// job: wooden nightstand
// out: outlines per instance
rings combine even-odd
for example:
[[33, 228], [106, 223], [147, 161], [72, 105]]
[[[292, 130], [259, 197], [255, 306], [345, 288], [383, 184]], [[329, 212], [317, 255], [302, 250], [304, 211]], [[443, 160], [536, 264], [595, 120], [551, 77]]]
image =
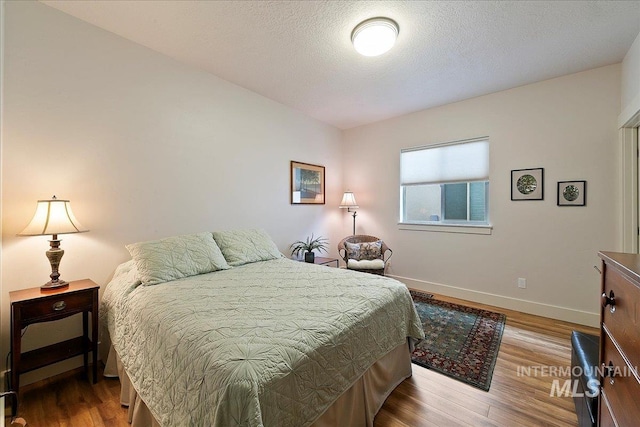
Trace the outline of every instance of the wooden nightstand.
[[[42, 290], [38, 287], [10, 292], [11, 314], [11, 389], [19, 394], [19, 375], [78, 355], [84, 355], [84, 364], [85, 374], [88, 380], [88, 353], [93, 351], [93, 383], [97, 382], [98, 326], [98, 295], [99, 285], [88, 279], [70, 282], [68, 287], [51, 290]], [[22, 329], [31, 324], [46, 322], [62, 319], [82, 312], [83, 330], [83, 335], [75, 338], [30, 351], [21, 354], [21, 341]], [[91, 312], [91, 340], [88, 333], [88, 324], [89, 312]]]
[[[323, 265], [329, 265], [335, 262], [336, 264], [336, 268], [340, 267], [339, 266], [339, 260], [334, 258], [330, 258], [324, 257], [315, 256], [314, 259], [314, 264]], [[304, 259], [296, 259], [296, 260], [301, 262], [305, 262]]]

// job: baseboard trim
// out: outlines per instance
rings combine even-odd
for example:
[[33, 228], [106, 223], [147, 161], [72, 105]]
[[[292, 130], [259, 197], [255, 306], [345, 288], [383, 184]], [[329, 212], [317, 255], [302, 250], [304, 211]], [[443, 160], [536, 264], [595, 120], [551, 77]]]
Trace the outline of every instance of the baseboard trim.
[[392, 275], [388, 276], [400, 281], [408, 287], [419, 290], [467, 300], [526, 313], [569, 322], [599, 328], [600, 318], [599, 313], [593, 313], [564, 307], [541, 303], [472, 290], [452, 286]]

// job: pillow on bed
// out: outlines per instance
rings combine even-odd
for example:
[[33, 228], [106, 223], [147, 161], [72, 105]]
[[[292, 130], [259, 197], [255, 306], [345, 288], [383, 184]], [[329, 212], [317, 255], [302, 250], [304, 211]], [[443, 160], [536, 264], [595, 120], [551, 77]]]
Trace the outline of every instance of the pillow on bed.
[[132, 257], [139, 274], [142, 284], [152, 285], [186, 277], [230, 268], [210, 232], [170, 237], [158, 240], [130, 244], [126, 246]]
[[382, 242], [379, 240], [374, 242], [353, 243], [345, 242], [347, 253], [347, 258], [351, 260], [370, 260], [381, 259], [382, 255], [381, 250]]
[[254, 262], [270, 260], [280, 258], [283, 256], [269, 235], [263, 229], [245, 229], [241, 230], [237, 230], [213, 232], [213, 237], [220, 248], [228, 264], [232, 266], [237, 266]]

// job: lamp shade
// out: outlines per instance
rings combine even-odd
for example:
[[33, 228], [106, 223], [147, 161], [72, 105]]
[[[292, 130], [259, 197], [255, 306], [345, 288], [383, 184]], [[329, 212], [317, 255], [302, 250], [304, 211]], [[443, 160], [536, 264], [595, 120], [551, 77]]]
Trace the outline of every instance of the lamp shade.
[[340, 205], [339, 208], [359, 208], [355, 199], [354, 193], [350, 191], [346, 191], [344, 194]]
[[54, 196], [50, 200], [38, 200], [36, 211], [31, 221], [21, 233], [17, 234], [23, 236], [50, 235], [64, 234], [84, 232], [88, 231], [77, 220], [72, 212], [69, 200], [60, 200]]

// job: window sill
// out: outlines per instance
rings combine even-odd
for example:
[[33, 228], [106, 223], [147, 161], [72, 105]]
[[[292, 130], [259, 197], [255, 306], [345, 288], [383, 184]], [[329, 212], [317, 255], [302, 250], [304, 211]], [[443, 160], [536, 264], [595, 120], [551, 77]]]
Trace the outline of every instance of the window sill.
[[421, 231], [437, 232], [456, 233], [471, 234], [492, 235], [492, 225], [453, 224], [431, 223], [426, 224], [410, 223], [398, 223], [398, 227], [400, 230]]

